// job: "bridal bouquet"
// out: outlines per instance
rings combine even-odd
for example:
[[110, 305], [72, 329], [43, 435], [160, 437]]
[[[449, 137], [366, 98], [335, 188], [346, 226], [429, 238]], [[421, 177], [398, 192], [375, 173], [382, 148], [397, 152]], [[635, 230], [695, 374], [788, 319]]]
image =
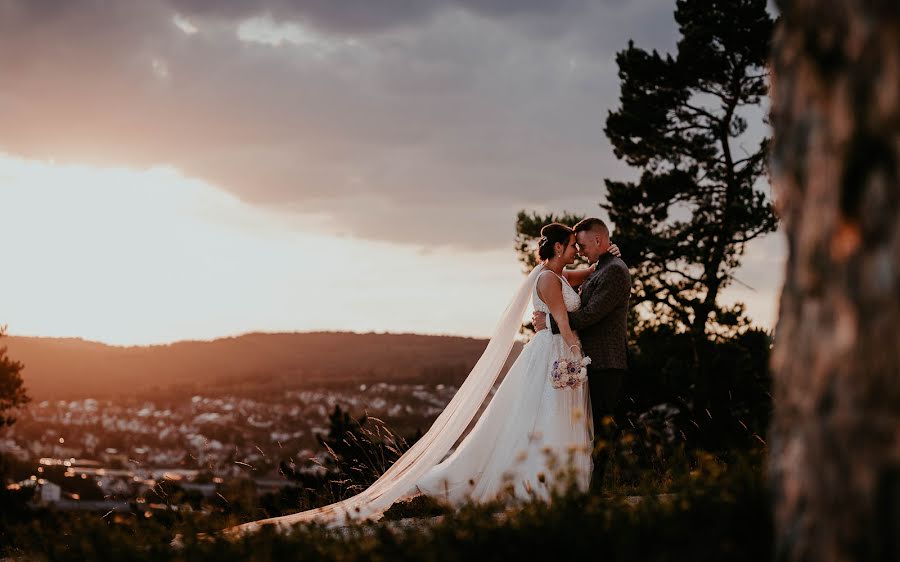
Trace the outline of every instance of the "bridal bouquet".
[[586, 368], [591, 362], [590, 357], [585, 356], [579, 360], [574, 358], [568, 359], [561, 359], [554, 361], [551, 373], [551, 380], [554, 388], [576, 388], [582, 384], [587, 378], [587, 372]]

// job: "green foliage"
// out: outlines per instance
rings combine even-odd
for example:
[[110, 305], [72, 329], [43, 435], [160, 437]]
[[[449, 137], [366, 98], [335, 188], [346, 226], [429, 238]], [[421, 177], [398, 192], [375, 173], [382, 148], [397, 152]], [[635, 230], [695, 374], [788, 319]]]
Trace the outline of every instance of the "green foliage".
[[256, 510], [258, 503], [256, 491], [256, 485], [253, 480], [246, 478], [241, 478], [227, 481], [218, 488], [218, 492], [214, 499], [214, 503], [224, 515], [234, 515], [243, 519], [264, 518], [269, 514]]
[[705, 351], [708, 366], [706, 370], [697, 370], [695, 351], [690, 334], [677, 332], [671, 326], [663, 325], [643, 330], [637, 335], [630, 359], [629, 373], [625, 381], [617, 418], [630, 427], [642, 426], [641, 415], [646, 420], [653, 419], [660, 411], [677, 410], [667, 421], [687, 447], [711, 450], [747, 449], [765, 444], [765, 437], [772, 411], [771, 378], [768, 366], [771, 347], [771, 335], [763, 330], [749, 329], [725, 339], [709, 342]]
[[34, 497], [35, 487], [25, 487], [18, 489], [7, 489], [7, 480], [14, 480], [24, 479], [21, 469], [14, 465], [19, 464], [16, 460], [0, 454], [0, 507], [0, 545], [4, 542], [5, 529], [11, 526], [30, 519], [31, 514], [27, 504]]
[[418, 495], [408, 500], [400, 501], [395, 503], [384, 513], [383, 518], [386, 522], [411, 518], [434, 517], [448, 514], [452, 511], [449, 507], [433, 498], [425, 495]]
[[268, 498], [269, 507], [277, 509], [285, 508], [289, 511], [296, 511], [298, 504], [308, 508], [330, 504], [361, 492], [381, 476], [421, 435], [421, 431], [407, 439], [400, 436], [381, 420], [372, 416], [364, 415], [357, 418], [337, 405], [329, 417], [329, 433], [325, 436], [317, 436], [318, 441], [327, 454], [325, 462], [320, 465], [324, 473], [312, 474], [298, 470], [294, 463], [281, 462], [281, 471], [288, 479], [302, 486], [303, 492], [291, 491], [281, 494], [281, 499]]
[[[382, 522], [357, 524], [334, 531], [315, 525], [295, 527], [289, 534], [276, 534], [269, 529], [234, 541], [223, 538], [217, 531], [242, 521], [293, 512], [339, 499], [331, 488], [314, 484], [310, 489], [285, 488], [280, 495], [267, 495], [257, 500], [251, 481], [235, 480], [221, 485], [212, 501], [192, 496], [174, 483], [164, 483], [154, 490], [157, 507], [148, 511], [131, 504], [130, 511], [112, 513], [56, 512], [52, 509], [20, 510], [17, 516], [0, 517], [0, 556], [42, 560], [302, 560], [422, 560], [603, 558], [613, 560], [760, 560], [770, 557], [771, 524], [767, 494], [763, 486], [763, 455], [750, 449], [717, 456], [687, 447], [683, 441], [672, 439], [665, 414], [657, 419], [639, 418], [637, 424], [610, 437], [609, 444], [614, 453], [605, 494], [588, 496], [570, 486], [555, 490], [549, 503], [534, 498], [523, 502], [468, 505], [456, 510], [421, 495], [390, 507]], [[323, 479], [336, 478], [341, 494], [378, 476], [374, 473], [394, 461], [381, 447], [402, 441], [372, 427], [373, 418], [357, 418], [337, 407], [332, 415], [330, 433], [320, 441], [331, 453], [333, 463]], [[169, 543], [177, 535], [183, 537], [184, 549], [173, 549]], [[361, 478], [359, 485], [341, 482], [353, 474]], [[557, 469], [565, 473], [564, 462]]]
[[[16, 422], [14, 417], [5, 413], [27, 404], [30, 400], [26, 392], [21, 375], [24, 365], [7, 357], [7, 350], [6, 346], [0, 346], [0, 428], [11, 425]], [[2, 326], [0, 330], [0, 339], [6, 335], [6, 327]]]
[[632, 42], [617, 55], [621, 85], [620, 108], [609, 113], [605, 129], [617, 157], [642, 170], [638, 182], [607, 180], [607, 202], [603, 204], [615, 226], [615, 238], [633, 271], [633, 304], [645, 306], [644, 320], [653, 325], [668, 324], [692, 333], [697, 341], [715, 331], [717, 322], [732, 325], [739, 321], [740, 309], [724, 310], [715, 302], [721, 289], [730, 284], [748, 242], [777, 228], [770, 201], [760, 185], [764, 175], [768, 141], [764, 139], [753, 152], [745, 152], [740, 138], [747, 130], [747, 120], [739, 114], [744, 107], [759, 107], [767, 91], [765, 66], [774, 23], [766, 11], [766, 0], [736, 0], [732, 3], [709, 0], [678, 0], [675, 15], [682, 36], [676, 57], [638, 49]]
[[[126, 512], [106, 516], [40, 511], [32, 522], [7, 530], [9, 541], [0, 546], [0, 556], [24, 557], [30, 560], [216, 560], [220, 562], [270, 560], [342, 560], [440, 561], [561, 559], [622, 561], [627, 560], [757, 561], [771, 558], [771, 515], [759, 458], [747, 458], [728, 465], [709, 455], [698, 456], [692, 469], [674, 477], [669, 494], [634, 497], [600, 497], [570, 491], [555, 496], [552, 502], [531, 501], [499, 510], [497, 505], [472, 505], [444, 513], [439, 517], [394, 523], [360, 524], [338, 530], [328, 530], [318, 526], [297, 526], [291, 533], [277, 534], [269, 529], [231, 541], [217, 535], [198, 537], [195, 532], [210, 530], [222, 521], [208, 521], [200, 514], [183, 513], [174, 518], [136, 516]], [[183, 535], [184, 548], [174, 550], [168, 544], [177, 532]]]
[[[357, 419], [337, 405], [330, 416], [329, 432], [327, 437], [318, 437], [319, 442], [329, 453], [330, 468], [337, 476], [342, 477], [348, 482], [346, 489], [350, 495], [360, 492], [380, 477], [410, 446], [407, 440], [397, 435], [380, 419], [366, 415]], [[411, 439], [415, 441], [419, 435]]]

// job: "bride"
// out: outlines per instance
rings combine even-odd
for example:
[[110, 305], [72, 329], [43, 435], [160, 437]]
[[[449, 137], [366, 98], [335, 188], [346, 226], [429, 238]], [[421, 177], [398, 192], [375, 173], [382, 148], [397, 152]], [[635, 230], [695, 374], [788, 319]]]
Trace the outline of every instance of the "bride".
[[[567, 226], [555, 223], [542, 227], [539, 248], [541, 263], [532, 271], [507, 308], [485, 350], [456, 394], [426, 433], [366, 490], [341, 502], [294, 514], [256, 521], [225, 529], [226, 534], [251, 532], [270, 524], [286, 529], [295, 524], [314, 521], [335, 527], [349, 520], [376, 519], [395, 502], [423, 493], [453, 503], [492, 501], [502, 496], [548, 498], [555, 486], [563, 486], [561, 467], [580, 489], [587, 490], [591, 473], [592, 416], [587, 383], [569, 388], [553, 388], [550, 375], [554, 361], [563, 357], [581, 358], [580, 342], [568, 324], [567, 312], [578, 310], [582, 301], [574, 288], [583, 282], [593, 270], [565, 271], [565, 267], [573, 263], [577, 253], [574, 231]], [[535, 311], [550, 313], [557, 322], [560, 334], [553, 335], [549, 329], [540, 330], [524, 347], [472, 429], [453, 451], [455, 444], [474, 420], [506, 364], [529, 300]], [[609, 250], [618, 256], [615, 245]]]

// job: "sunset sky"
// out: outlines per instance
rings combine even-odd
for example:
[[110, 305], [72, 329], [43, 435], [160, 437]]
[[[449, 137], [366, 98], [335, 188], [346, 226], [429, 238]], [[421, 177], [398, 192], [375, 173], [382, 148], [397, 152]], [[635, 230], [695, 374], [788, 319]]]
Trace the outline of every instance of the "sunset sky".
[[[634, 173], [616, 160], [603, 131], [607, 111], [617, 106], [619, 84], [613, 55], [633, 38], [639, 47], [673, 51], [677, 36], [672, 3], [655, 0], [379, 0], [149, 0], [140, 2], [0, 0], [0, 204], [4, 241], [0, 319], [16, 335], [71, 336], [123, 345], [212, 338], [254, 331], [354, 330], [488, 336], [523, 275], [513, 250], [515, 214], [521, 209], [606, 215], [596, 206], [604, 197], [603, 178], [632, 178]], [[756, 323], [773, 326], [785, 255], [780, 233], [754, 243], [724, 301], [745, 300]], [[767, 133], [761, 122], [753, 126], [750, 137]]]

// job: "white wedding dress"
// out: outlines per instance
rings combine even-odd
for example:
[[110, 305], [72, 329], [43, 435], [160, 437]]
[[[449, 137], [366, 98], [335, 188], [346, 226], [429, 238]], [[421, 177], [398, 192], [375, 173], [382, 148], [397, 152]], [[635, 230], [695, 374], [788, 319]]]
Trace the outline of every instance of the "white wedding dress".
[[[563, 469], [579, 488], [587, 490], [591, 472], [592, 421], [587, 387], [554, 389], [549, 378], [552, 363], [567, 352], [562, 337], [542, 329], [524, 347], [479, 418], [478, 413], [506, 364], [529, 300], [537, 311], [550, 312], [536, 292], [539, 275], [556, 275], [539, 264], [531, 273], [509, 304], [482, 356], [452, 399], [425, 434], [374, 483], [360, 494], [334, 504], [294, 514], [247, 523], [225, 530], [226, 535], [252, 532], [267, 524], [287, 528], [297, 523], [316, 522], [336, 527], [352, 519], [378, 519], [394, 502], [422, 493], [444, 499], [453, 504], [488, 501], [501, 496], [524, 499], [534, 496], [549, 500], [551, 487], [568, 484], [557, 477]], [[567, 310], [574, 311], [580, 307], [580, 296], [563, 278], [562, 289]], [[454, 450], [454, 446], [473, 421], [474, 426]]]
[[[458, 504], [468, 501], [484, 502], [495, 499], [502, 494], [523, 500], [533, 495], [549, 501], [551, 486], [567, 484], [561, 477], [571, 476], [582, 490], [588, 489], [592, 466], [591, 456], [592, 428], [589, 394], [586, 387], [556, 389], [552, 385], [549, 374], [555, 360], [566, 355], [567, 347], [560, 335], [546, 329], [539, 332], [528, 342], [500, 385], [495, 395], [473, 429], [449, 457], [426, 473], [416, 485], [420, 492]], [[573, 311], [580, 307], [580, 297], [564, 278], [561, 278], [566, 310]], [[547, 305], [539, 298], [535, 284], [532, 297], [534, 310], [549, 313]], [[548, 269], [541, 274], [556, 275]]]

